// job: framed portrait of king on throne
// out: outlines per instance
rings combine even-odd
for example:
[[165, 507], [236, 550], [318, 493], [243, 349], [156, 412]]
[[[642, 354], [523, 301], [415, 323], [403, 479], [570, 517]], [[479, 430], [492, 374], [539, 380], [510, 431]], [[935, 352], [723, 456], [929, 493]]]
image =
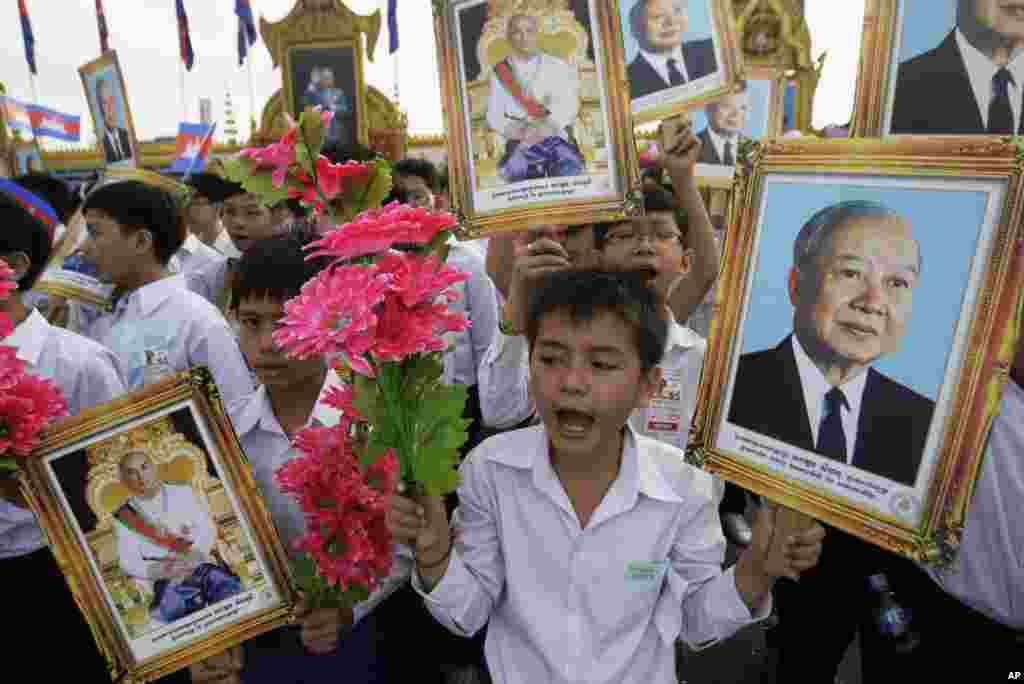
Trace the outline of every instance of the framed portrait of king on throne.
[[434, 3], [440, 68], [445, 102], [453, 204], [469, 231], [492, 231], [538, 223], [582, 223], [621, 217], [640, 210], [635, 196], [639, 186], [625, 87], [619, 76], [623, 67], [621, 45], [611, 31], [612, 4], [601, 0], [448, 0]]
[[283, 623], [289, 618], [292, 595], [281, 545], [247, 469], [208, 373], [202, 368], [159, 383], [56, 426], [48, 434], [24, 470], [23, 489], [47, 536], [75, 597], [111, 665], [112, 676], [147, 681], [161, 677]]
[[1014, 349], [1024, 279], [1019, 260], [1024, 192], [1020, 151], [1013, 142], [965, 137], [917, 137], [864, 140], [799, 139], [755, 144], [749, 166], [742, 164], [724, 252], [730, 254], [716, 294], [719, 313], [713, 322], [688, 457], [744, 487], [885, 548], [925, 562], [941, 564], [952, 559]]
[[296, 117], [307, 107], [318, 107], [335, 115], [326, 134], [326, 142], [347, 145], [356, 143], [368, 145], [368, 128], [365, 109], [363, 55], [361, 38], [338, 42], [289, 45], [285, 52], [283, 68], [287, 109]]

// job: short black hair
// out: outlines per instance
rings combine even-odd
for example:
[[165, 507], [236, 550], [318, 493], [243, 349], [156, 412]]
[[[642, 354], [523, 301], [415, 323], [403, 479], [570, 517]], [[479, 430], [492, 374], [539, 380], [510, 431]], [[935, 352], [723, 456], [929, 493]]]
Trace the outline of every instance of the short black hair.
[[66, 182], [56, 177], [42, 173], [30, 173], [15, 178], [14, 182], [47, 202], [55, 212], [59, 220], [66, 224], [81, 204], [80, 200]]
[[[673, 195], [665, 188], [643, 189], [643, 200], [645, 212], [672, 212], [675, 216], [680, 228], [682, 245], [687, 246], [687, 229], [684, 222], [679, 219], [678, 205]], [[625, 221], [611, 221], [611, 222], [594, 223], [594, 245], [601, 252], [605, 247], [607, 235], [611, 228]]]
[[332, 163], [339, 164], [349, 161], [360, 162], [369, 162], [377, 159], [381, 156], [373, 150], [357, 143], [343, 143], [336, 141], [323, 146], [320, 153]]
[[298, 295], [303, 285], [314, 277], [330, 260], [326, 258], [306, 259], [308, 252], [303, 248], [320, 237], [310, 224], [298, 223], [289, 232], [257, 242], [240, 258], [232, 285], [230, 308], [236, 312], [242, 300], [255, 297], [263, 297], [284, 302]]
[[31, 263], [28, 271], [18, 284], [18, 291], [28, 291], [34, 286], [50, 259], [52, 246], [48, 229], [43, 223], [34, 217], [15, 200], [4, 193], [0, 193], [0, 224], [4, 228], [0, 232], [0, 255], [19, 253], [26, 253]]
[[148, 230], [153, 235], [154, 255], [160, 263], [165, 266], [174, 254], [180, 249], [186, 238], [187, 232], [184, 216], [170, 194], [156, 187], [137, 181], [129, 180], [112, 182], [97, 189], [89, 194], [84, 205], [84, 210], [101, 210], [120, 224], [122, 231]]
[[395, 163], [392, 170], [394, 176], [406, 176], [417, 177], [423, 180], [427, 187], [434, 191], [437, 189], [437, 172], [436, 168], [432, 162], [426, 159], [416, 158], [405, 158]]
[[633, 331], [642, 370], [646, 372], [659, 364], [664, 354], [668, 333], [668, 319], [655, 293], [646, 283], [643, 277], [637, 274], [591, 270], [567, 270], [549, 274], [543, 277], [532, 287], [527, 304], [527, 337], [532, 349], [538, 335], [543, 317], [556, 312], [565, 311], [574, 323], [590, 322], [602, 313], [610, 312], [620, 317]]

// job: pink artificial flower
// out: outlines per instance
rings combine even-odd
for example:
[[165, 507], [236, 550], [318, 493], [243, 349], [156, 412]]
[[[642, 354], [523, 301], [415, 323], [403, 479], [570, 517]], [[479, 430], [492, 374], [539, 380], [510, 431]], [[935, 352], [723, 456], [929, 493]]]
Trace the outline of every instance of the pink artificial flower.
[[353, 421], [360, 421], [364, 419], [353, 404], [355, 397], [355, 389], [353, 385], [349, 383], [345, 383], [339, 386], [331, 385], [321, 397], [321, 401], [327, 406], [334, 408], [341, 411], [342, 415]]
[[317, 178], [320, 189], [329, 201], [341, 194], [347, 192], [353, 181], [365, 181], [370, 175], [373, 168], [369, 165], [350, 161], [340, 164], [334, 164], [324, 157], [320, 157], [317, 161]]
[[[16, 385], [25, 371], [26, 363], [17, 357], [16, 351], [13, 347], [0, 345], [0, 390], [8, 390]], [[0, 316], [0, 323], [4, 317]]]
[[388, 449], [385, 453], [376, 459], [373, 463], [366, 467], [366, 479], [369, 486], [385, 496], [389, 496], [396, 491], [400, 474], [400, 464], [396, 452], [392, 449]]
[[0, 455], [11, 453], [18, 457], [27, 457], [37, 446], [40, 433], [51, 421], [67, 416], [68, 407], [59, 390], [53, 381], [23, 372], [17, 375], [15, 383], [5, 382], [4, 392], [0, 396]]
[[448, 332], [461, 332], [469, 328], [470, 323], [463, 313], [450, 311], [446, 303], [426, 304], [410, 308], [404, 306], [395, 296], [385, 299], [381, 312], [375, 340], [370, 352], [379, 362], [398, 362], [413, 354], [445, 351], [448, 343], [444, 336]]
[[0, 258], [0, 300], [7, 299], [10, 292], [17, 289], [16, 273]]
[[281, 188], [286, 181], [290, 169], [296, 162], [296, 153], [295, 149], [297, 134], [297, 129], [293, 126], [285, 136], [278, 142], [262, 148], [248, 148], [241, 151], [238, 156], [249, 158], [254, 161], [258, 168], [273, 168], [272, 181], [275, 188]]
[[387, 277], [379, 274], [375, 266], [348, 266], [325, 269], [304, 285], [299, 295], [285, 304], [285, 316], [274, 336], [275, 343], [295, 358], [307, 358], [328, 354], [343, 354], [354, 372], [373, 377], [373, 369], [363, 355], [372, 347], [378, 320], [375, 310], [387, 291]]
[[640, 150], [639, 159], [639, 165], [641, 169], [644, 169], [656, 166], [659, 153], [658, 145], [653, 142], [649, 142]]
[[376, 262], [380, 271], [391, 275], [389, 291], [397, 295], [405, 307], [414, 307], [423, 303], [432, 303], [440, 297], [444, 297], [448, 302], [454, 301], [460, 296], [457, 292], [447, 289], [456, 284], [469, 279], [469, 274], [452, 268], [432, 255], [416, 255], [398, 252], [389, 252]]
[[398, 244], [428, 245], [440, 232], [451, 230], [457, 223], [454, 217], [446, 212], [433, 212], [426, 209], [391, 203], [384, 208], [365, 211], [352, 221], [326, 234], [324, 238], [307, 246], [306, 249], [316, 250], [308, 258], [327, 256], [345, 260], [383, 252]]
[[0, 339], [5, 338], [12, 333], [15, 327], [12, 320], [4, 313], [0, 313]]

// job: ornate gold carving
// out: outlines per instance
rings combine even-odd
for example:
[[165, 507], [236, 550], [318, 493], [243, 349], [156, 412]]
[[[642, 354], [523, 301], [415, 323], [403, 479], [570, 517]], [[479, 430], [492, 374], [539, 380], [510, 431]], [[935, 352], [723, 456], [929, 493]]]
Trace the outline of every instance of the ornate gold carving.
[[382, 20], [379, 9], [368, 15], [357, 15], [340, 0], [299, 0], [291, 12], [280, 21], [270, 22], [260, 17], [260, 33], [271, 55], [274, 67], [282, 66], [288, 46], [299, 43], [309, 43], [328, 42], [346, 39], [357, 39], [362, 34], [366, 36], [366, 52], [368, 60], [373, 61], [374, 50], [379, 38]]
[[733, 0], [733, 7], [747, 66], [776, 68], [784, 70], [812, 69], [810, 32], [805, 20], [802, 5], [798, 0]]
[[489, 4], [487, 21], [477, 45], [477, 56], [482, 69], [477, 81], [488, 81], [493, 67], [508, 56], [511, 48], [507, 38], [508, 22], [513, 16], [524, 15], [535, 17], [540, 23], [538, 43], [542, 51], [577, 65], [589, 64], [587, 53], [590, 38], [585, 28], [577, 21], [566, 0], [492, 0]]

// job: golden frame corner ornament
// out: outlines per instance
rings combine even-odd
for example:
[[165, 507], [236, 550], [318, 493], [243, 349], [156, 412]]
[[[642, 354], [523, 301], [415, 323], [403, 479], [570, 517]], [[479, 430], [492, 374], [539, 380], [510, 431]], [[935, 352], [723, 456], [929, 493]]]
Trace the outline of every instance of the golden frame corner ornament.
[[[57, 562], [101, 652], [107, 659], [113, 680], [130, 684], [155, 680], [291, 621], [295, 598], [287, 556], [251, 474], [209, 372], [202, 368], [185, 372], [53, 426], [19, 472], [21, 490], [41, 524]], [[174, 453], [175, 459], [165, 463], [150, 455], [167, 483], [176, 483], [171, 473], [181, 473], [181, 451], [203, 459], [203, 450], [175, 430], [169, 414], [187, 410], [201, 435], [207, 434], [208, 456], [217, 467], [219, 478], [208, 481], [195, 464], [185, 471], [194, 488], [210, 482], [225, 513], [210, 506], [209, 514], [216, 530], [219, 550], [226, 520], [233, 521], [234, 545], [243, 544], [250, 552], [241, 568], [256, 564], [259, 584], [231, 598], [200, 610], [223, 609], [207, 616], [211, 622], [200, 636], [190, 641], [182, 640], [179, 623], [192, 624], [199, 613], [190, 614], [163, 627], [152, 628], [152, 654], [140, 659], [133, 652], [133, 635], [110, 583], [109, 561], [97, 557], [95, 536], [110, 515], [98, 517], [96, 528], [87, 535], [81, 531], [51, 464], [65, 458], [113, 459], [104, 455], [107, 448], [123, 453], [137, 442], [159, 453]], [[86, 499], [95, 511], [94, 501], [109, 501], [99, 495], [116, 489], [116, 484], [96, 493], [92, 474], [97, 471], [109, 479], [109, 463], [101, 466], [90, 465]], [[245, 605], [256, 596], [257, 606], [233, 622], [227, 601]], [[156, 648], [155, 643], [166, 637], [170, 643], [164, 648]], [[137, 601], [144, 611], [147, 602]]]
[[[755, 144], [737, 174], [737, 183], [724, 250], [730, 256], [723, 267], [687, 458], [742, 487], [899, 554], [937, 566], [949, 564], [955, 555], [989, 434], [1013, 360], [1022, 318], [1024, 270], [1018, 267], [1024, 217], [1024, 147], [1011, 138], [927, 137], [830, 140], [804, 138]], [[727, 395], [742, 327], [752, 270], [760, 249], [761, 212], [770, 177], [805, 173], [809, 183], [830, 176], [844, 179], [877, 176], [901, 179], [968, 179], [1000, 184], [1001, 194], [986, 256], [979, 261], [974, 310], [963, 331], [960, 367], [944, 371], [943, 383], [955, 389], [948, 394], [930, 479], [919, 487], [924, 496], [914, 503], [921, 512], [915, 523], [852, 503], [853, 499], [835, 493], [836, 487], [810, 485], [779, 472], [793, 464], [773, 468], [717, 446], [725, 425]], [[800, 457], [800, 449], [783, 441], [781, 446]], [[776, 449], [766, 437], [767, 451]], [[896, 489], [892, 503], [903, 493]], [[868, 472], [844, 465], [859, 474]]]
[[115, 73], [123, 102], [124, 112], [124, 122], [127, 127], [131, 156], [121, 162], [114, 162], [120, 165], [141, 166], [141, 150], [138, 140], [136, 127], [130, 106], [128, 94], [123, 73], [116, 50], [105, 52], [102, 56], [83, 65], [78, 69], [91, 118], [97, 138], [96, 144], [101, 158], [105, 166], [109, 165], [104, 151], [103, 144], [101, 120], [96, 117], [103, 115], [97, 108], [103, 107], [97, 99], [94, 109], [90, 88], [90, 79], [98, 72], [107, 67], [112, 67]]
[[[474, 194], [473, 127], [469, 125], [465, 103], [469, 101], [469, 84], [463, 81], [456, 22], [461, 7], [475, 0], [432, 0], [442, 96], [447, 104], [445, 119], [453, 211], [462, 222], [460, 236], [465, 239], [522, 229], [532, 225], [561, 224], [570, 225], [618, 220], [643, 213], [638, 158], [630, 112], [622, 44], [614, 28], [616, 14], [615, 3], [610, 0], [577, 0], [589, 3], [592, 33], [590, 37], [600, 49], [599, 73], [605, 73], [606, 103], [605, 133], [606, 148], [615, 160], [608, 170], [618, 179], [612, 191], [597, 199], [573, 200], [566, 197], [485, 211], [478, 209]], [[502, 12], [488, 17], [499, 19], [521, 9], [536, 11], [546, 8], [559, 15], [570, 14], [569, 0], [517, 0], [513, 2], [488, 0], [488, 12]], [[608, 78], [607, 74], [621, 74], [623, 78]], [[552, 178], [544, 178], [535, 182], [544, 183]]]
[[[712, 24], [719, 38], [722, 62], [719, 66], [722, 74], [722, 81], [719, 86], [695, 96], [676, 99], [665, 104], [657, 104], [638, 111], [633, 111], [634, 124], [638, 126], [665, 119], [704, 105], [736, 90], [746, 77], [745, 59], [741, 46], [731, 0], [707, 0], [712, 11]], [[621, 4], [625, 4], [626, 0], [618, 0], [611, 11], [614, 34], [621, 37], [625, 28], [616, 8]], [[625, 75], [625, 55], [623, 51], [622, 56], [622, 74]], [[626, 86], [627, 100], [629, 97], [628, 80]]]

